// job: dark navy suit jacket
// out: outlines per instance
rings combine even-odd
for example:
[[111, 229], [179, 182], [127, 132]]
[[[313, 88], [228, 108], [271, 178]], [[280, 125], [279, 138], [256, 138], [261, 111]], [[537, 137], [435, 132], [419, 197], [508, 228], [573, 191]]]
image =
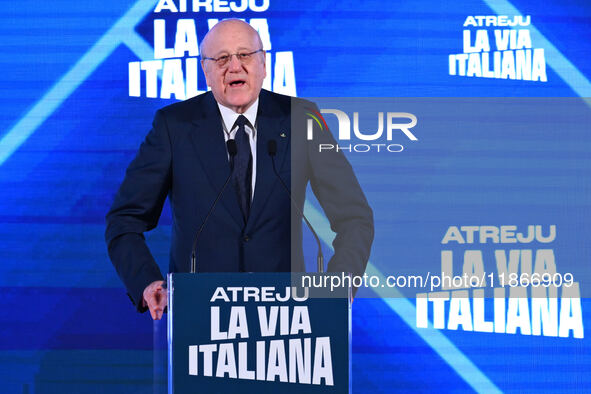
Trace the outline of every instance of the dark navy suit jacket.
[[[273, 173], [271, 159], [268, 153], [268, 141], [272, 139], [277, 142], [276, 166], [280, 176], [290, 188], [299, 207], [303, 209], [306, 186], [309, 181], [337, 236], [333, 242], [335, 253], [328, 265], [328, 271], [343, 271], [361, 275], [365, 270], [373, 237], [373, 215], [349, 164], [341, 152], [318, 152], [318, 143], [335, 143], [330, 132], [315, 132], [313, 141], [306, 141], [306, 112], [317, 111], [316, 105], [307, 101], [261, 90], [257, 118], [257, 161], [255, 190], [248, 219], [244, 221], [234, 189], [229, 184], [201, 235], [197, 247], [197, 272], [283, 272], [304, 270], [301, 219], [292, 213], [289, 197]], [[173, 218], [169, 272], [189, 272], [193, 238], [230, 172], [220, 113], [212, 93], [208, 92], [183, 102], [173, 104], [157, 111], [152, 128], [127, 170], [107, 217], [106, 239], [110, 257], [132, 300], [140, 311], [146, 310], [141, 303], [143, 291], [148, 284], [164, 278], [144, 241], [143, 233], [152, 229], [157, 225], [165, 199], [169, 195]]]

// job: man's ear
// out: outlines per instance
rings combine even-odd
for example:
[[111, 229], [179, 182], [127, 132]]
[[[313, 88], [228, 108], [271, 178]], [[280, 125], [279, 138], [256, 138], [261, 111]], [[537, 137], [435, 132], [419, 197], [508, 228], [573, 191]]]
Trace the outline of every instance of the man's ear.
[[209, 82], [208, 73], [206, 70], [206, 66], [204, 61], [203, 58], [200, 62], [204, 75], [206, 80], [207, 86], [211, 86]]

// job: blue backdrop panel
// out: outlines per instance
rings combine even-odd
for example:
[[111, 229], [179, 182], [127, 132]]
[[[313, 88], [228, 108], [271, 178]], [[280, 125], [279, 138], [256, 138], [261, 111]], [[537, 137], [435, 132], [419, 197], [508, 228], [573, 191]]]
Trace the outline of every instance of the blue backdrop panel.
[[[190, 12], [155, 11], [157, 0], [85, 2], [62, 1], [3, 2], [0, 17], [0, 105], [0, 295], [6, 306], [0, 326], [0, 375], [5, 393], [130, 393], [166, 391], [165, 327], [134, 311], [109, 261], [103, 239], [104, 218], [127, 165], [149, 129], [155, 110], [177, 100], [160, 98], [163, 80], [156, 77], [157, 98], [146, 97], [146, 73], [142, 70], [140, 97], [130, 95], [130, 63], [154, 60], [155, 19], [166, 21], [166, 48], [173, 48], [177, 20], [193, 18], [199, 42], [213, 19], [239, 17], [268, 33], [270, 88], [304, 97], [430, 97], [438, 99], [482, 97], [591, 97], [591, 5], [584, 1], [464, 0], [455, 2], [433, 1], [249, 1], [244, 12]], [[499, 390], [513, 392], [589, 391], [589, 305], [586, 295], [589, 229], [589, 126], [566, 127], [537, 133], [535, 127], [554, 121], [549, 110], [524, 120], [519, 137], [501, 129], [491, 133], [464, 119], [461, 128], [431, 134], [417, 130], [418, 143], [404, 141], [405, 151], [398, 154], [347, 154], [376, 215], [376, 237], [370, 260], [372, 269], [386, 274], [417, 274], [418, 267], [438, 272], [444, 232], [452, 225], [557, 225], [558, 236], [552, 244], [560, 270], [573, 267], [580, 282], [584, 338], [500, 334], [416, 328], [414, 299], [358, 298], [353, 305], [353, 390], [359, 392]], [[485, 51], [492, 60], [497, 49], [494, 30], [508, 27], [470, 25], [469, 16], [528, 16], [529, 23], [512, 30], [524, 30], [525, 49], [543, 49], [545, 81], [512, 79], [509, 60], [505, 65], [506, 78], [481, 77]], [[158, 228], [146, 236], [153, 253], [163, 270], [167, 267], [171, 215], [166, 205]], [[465, 55], [472, 66], [471, 76], [451, 75], [450, 55]], [[316, 202], [311, 197], [307, 207], [323, 234], [324, 247], [330, 255], [330, 238]], [[475, 46], [477, 34], [485, 34], [491, 47], [474, 55], [465, 52], [464, 29], [470, 32], [469, 46]], [[206, 90], [202, 72], [197, 70], [198, 90]], [[315, 254], [311, 238], [306, 235], [307, 253]], [[468, 249], [457, 244], [449, 248], [459, 255]], [[495, 248], [488, 243], [482, 253], [491, 255]], [[381, 295], [368, 289], [364, 296]]]

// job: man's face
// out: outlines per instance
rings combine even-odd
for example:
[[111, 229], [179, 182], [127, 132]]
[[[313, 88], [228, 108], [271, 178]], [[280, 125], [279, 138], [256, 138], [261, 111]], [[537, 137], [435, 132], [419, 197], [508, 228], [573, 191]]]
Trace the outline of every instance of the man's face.
[[[255, 102], [259, 95], [266, 74], [265, 57], [264, 52], [258, 52], [250, 57], [249, 61], [243, 63], [235, 56], [231, 56], [230, 60], [225, 66], [221, 67], [213, 60], [202, 60], [202, 65], [208, 86], [210, 86], [213, 94], [217, 102], [232, 109], [238, 113], [242, 113]], [[247, 24], [239, 21], [229, 21], [216, 27], [210, 32], [206, 42], [204, 43], [202, 57], [220, 58], [220, 56], [238, 53], [250, 53], [262, 49], [258, 36], [254, 30]]]

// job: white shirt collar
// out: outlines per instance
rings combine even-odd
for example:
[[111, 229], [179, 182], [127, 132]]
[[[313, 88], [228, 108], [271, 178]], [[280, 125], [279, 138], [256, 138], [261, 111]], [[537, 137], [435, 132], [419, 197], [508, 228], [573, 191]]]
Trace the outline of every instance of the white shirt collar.
[[[230, 133], [232, 128], [240, 114], [236, 113], [231, 109], [222, 105], [219, 103], [217, 103], [220, 111], [225, 128], [226, 132]], [[246, 117], [254, 129], [257, 116], [259, 99], [257, 98], [253, 104], [242, 114]]]

